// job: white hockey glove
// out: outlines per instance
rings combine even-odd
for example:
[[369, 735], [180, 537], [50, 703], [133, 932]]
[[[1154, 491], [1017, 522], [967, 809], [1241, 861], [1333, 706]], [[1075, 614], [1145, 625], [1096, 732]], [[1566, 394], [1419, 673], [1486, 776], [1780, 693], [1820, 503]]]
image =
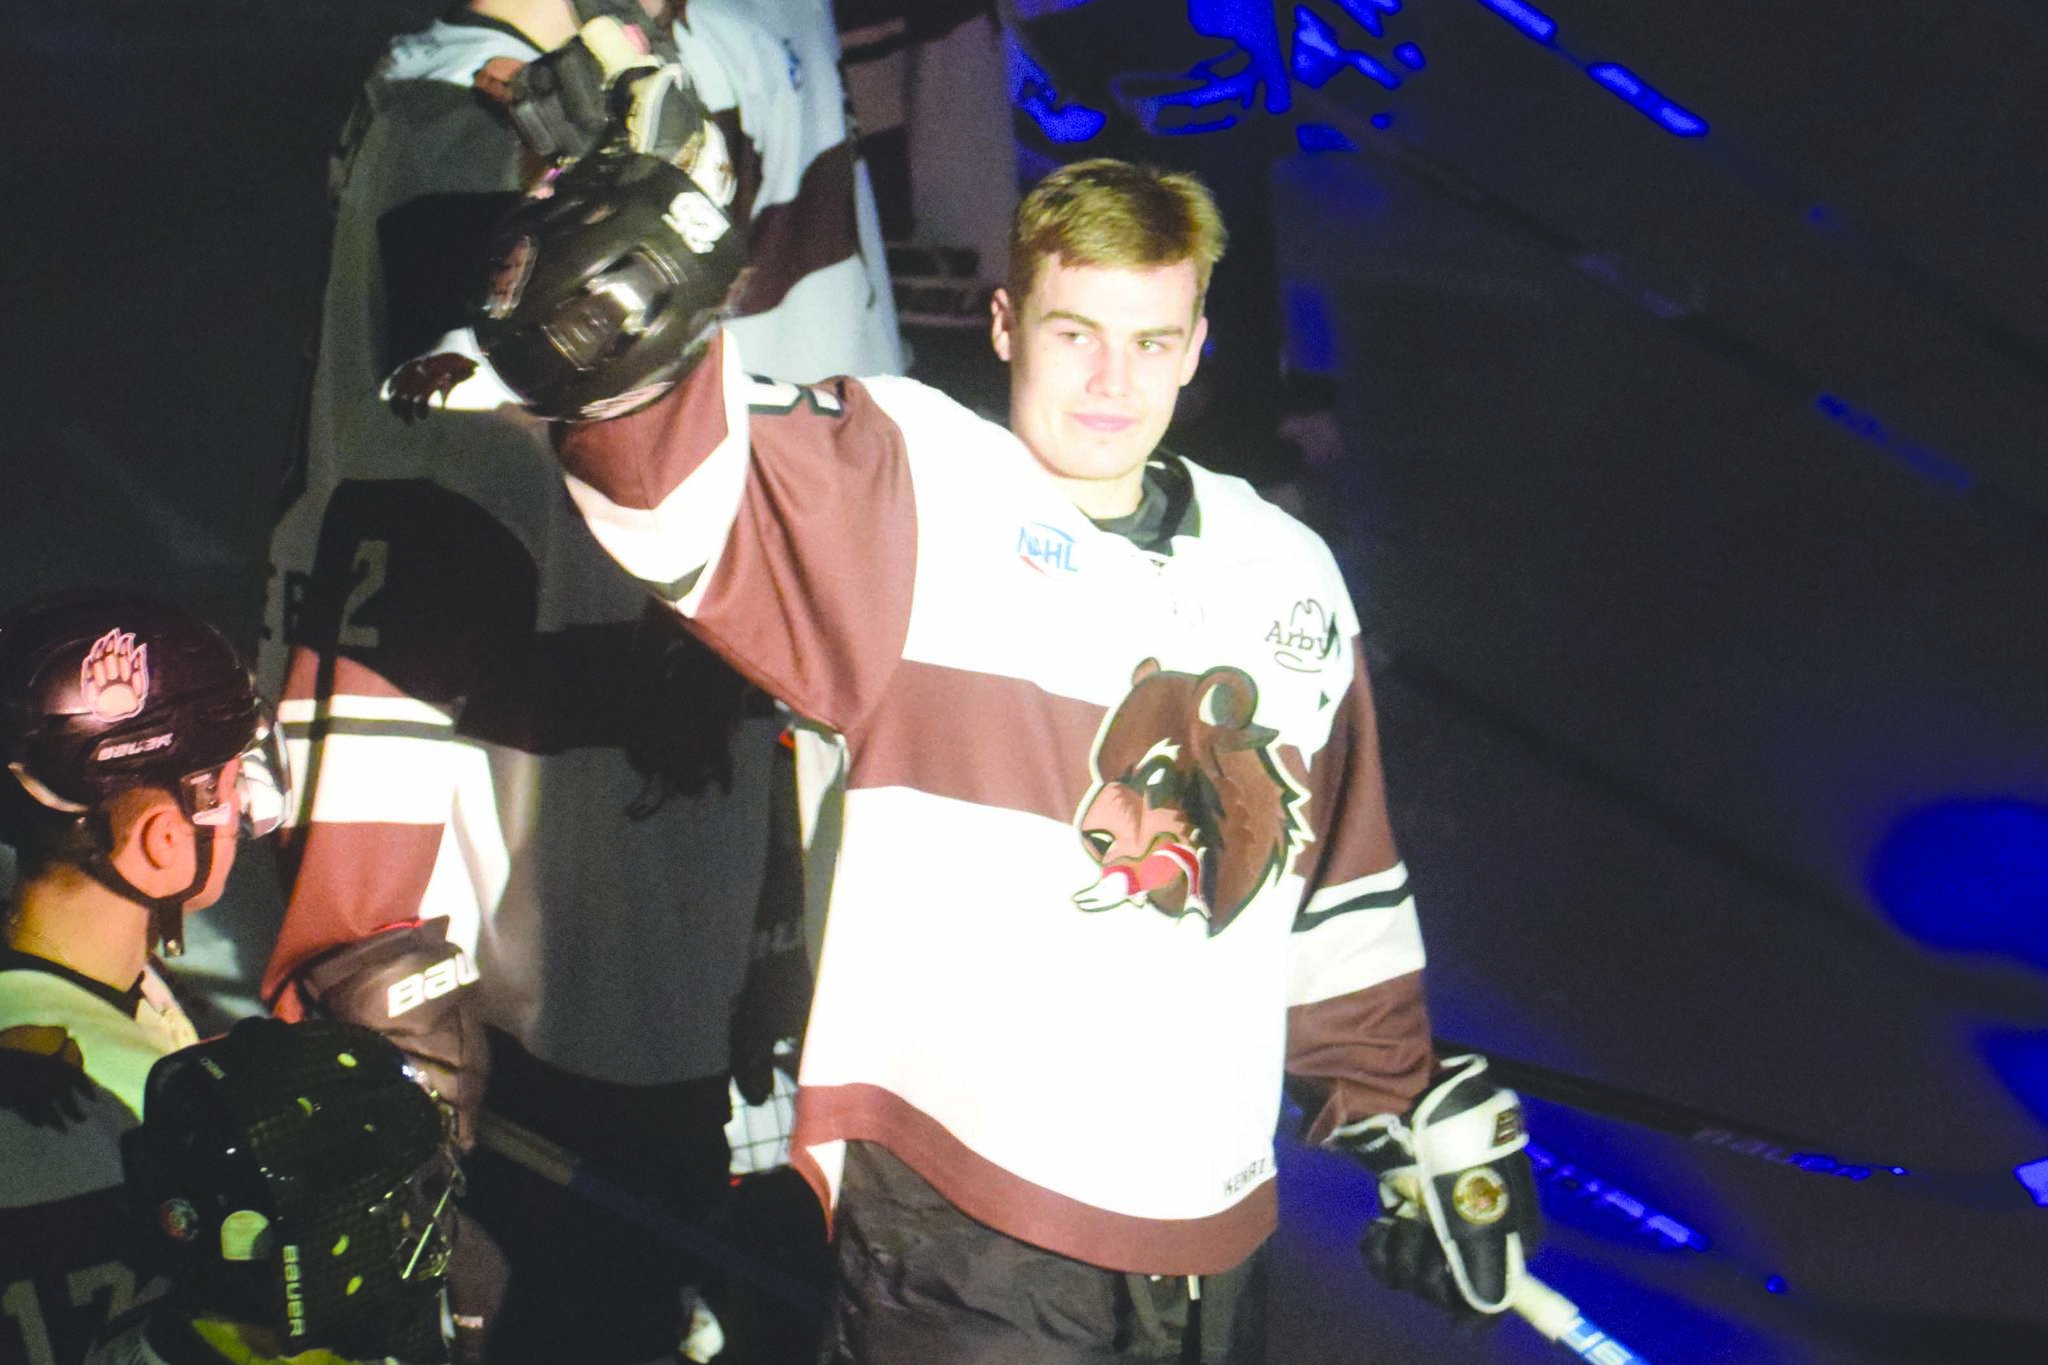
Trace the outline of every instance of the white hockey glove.
[[1485, 1058], [1468, 1054], [1443, 1060], [1447, 1076], [1422, 1096], [1406, 1120], [1384, 1114], [1338, 1129], [1327, 1141], [1376, 1173], [1383, 1212], [1366, 1230], [1361, 1252], [1379, 1280], [1463, 1317], [1499, 1315], [1512, 1305], [1541, 1228], [1532, 1173], [1525, 1151], [1527, 1137], [1518, 1096], [1484, 1080]]
[[521, 138], [542, 160], [559, 164], [577, 159], [604, 144], [662, 158], [682, 169], [722, 210], [729, 206], [737, 190], [737, 178], [722, 134], [710, 119], [683, 67], [649, 54], [642, 35], [609, 16], [588, 20], [571, 41], [516, 69], [509, 77], [478, 78], [480, 87], [503, 106]]

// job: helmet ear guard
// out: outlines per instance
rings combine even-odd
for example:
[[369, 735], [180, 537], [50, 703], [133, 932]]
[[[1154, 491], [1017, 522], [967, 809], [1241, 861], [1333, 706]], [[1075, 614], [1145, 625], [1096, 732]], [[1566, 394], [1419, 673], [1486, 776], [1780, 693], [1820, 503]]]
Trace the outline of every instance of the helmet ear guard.
[[292, 1356], [319, 1347], [351, 1359], [444, 1360], [441, 1292], [452, 1244], [452, 1198], [460, 1181], [446, 1109], [420, 1084], [395, 1047], [374, 1030], [330, 1020], [290, 1025], [268, 1018], [241, 1021], [226, 1036], [170, 1054], [153, 1067], [145, 1090], [144, 1122], [122, 1139], [130, 1198], [171, 1275], [178, 1309], [274, 1332]]

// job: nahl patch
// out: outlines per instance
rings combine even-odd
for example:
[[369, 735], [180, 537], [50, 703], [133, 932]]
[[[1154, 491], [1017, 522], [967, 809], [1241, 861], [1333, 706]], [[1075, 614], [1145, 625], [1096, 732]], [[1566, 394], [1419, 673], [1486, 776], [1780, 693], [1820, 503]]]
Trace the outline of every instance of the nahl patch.
[[459, 987], [477, 981], [480, 973], [466, 955], [458, 954], [419, 972], [413, 973], [394, 982], [387, 990], [387, 1017], [394, 1019], [426, 1002], [447, 995]]

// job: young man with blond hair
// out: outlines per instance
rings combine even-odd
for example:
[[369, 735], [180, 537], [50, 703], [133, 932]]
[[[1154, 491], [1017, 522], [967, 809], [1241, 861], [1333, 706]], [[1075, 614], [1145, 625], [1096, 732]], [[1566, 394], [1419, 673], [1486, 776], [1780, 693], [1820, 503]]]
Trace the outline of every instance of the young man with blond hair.
[[[1213, 201], [1193, 178], [1101, 159], [1052, 173], [1021, 204], [990, 336], [1012, 379], [1007, 427], [908, 379], [845, 379], [805, 386], [753, 378], [716, 316], [734, 269], [714, 233], [648, 232], [579, 285], [539, 284], [557, 254], [588, 260], [593, 221], [702, 222], [691, 181], [596, 157], [501, 232], [497, 260], [532, 268], [491, 301], [476, 331], [500, 378], [536, 409], [582, 420], [557, 438], [571, 493], [601, 544], [749, 678], [845, 736], [850, 756], [843, 835], [801, 1079], [796, 1158], [834, 1212], [841, 1273], [833, 1347], [840, 1362], [1184, 1360], [1260, 1360], [1259, 1250], [1275, 1224], [1273, 1132], [1284, 1071], [1309, 1107], [1309, 1139], [1344, 1146], [1383, 1173], [1415, 1164], [1402, 1115], [1433, 1073], [1415, 910], [1387, 822], [1372, 707], [1351, 599], [1323, 542], [1243, 484], [1158, 449], [1179, 393], [1202, 361], [1205, 285], [1225, 242]], [[1461, 1072], [1455, 1107], [1486, 1115], [1488, 1174], [1460, 1185], [1497, 1233], [1475, 1254], [1420, 1217], [1422, 1181], [1387, 1203], [1422, 1233], [1375, 1253], [1375, 1269], [1408, 1288], [1513, 1280], [1528, 1222], [1516, 1110]], [[550, 342], [569, 316], [620, 340], [573, 363]], [[685, 317], [665, 358], [640, 344]], [[622, 400], [588, 403], [594, 378]]]

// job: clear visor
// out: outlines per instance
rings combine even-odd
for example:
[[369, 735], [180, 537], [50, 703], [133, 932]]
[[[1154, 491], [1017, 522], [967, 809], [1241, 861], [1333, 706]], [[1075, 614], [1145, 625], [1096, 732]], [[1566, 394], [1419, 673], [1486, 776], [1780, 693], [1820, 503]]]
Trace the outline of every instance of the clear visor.
[[179, 784], [181, 805], [193, 822], [221, 828], [239, 821], [243, 835], [260, 838], [281, 826], [289, 809], [291, 786], [289, 766], [279, 733], [266, 709], [260, 716], [257, 734], [247, 749], [220, 769], [187, 775]]

